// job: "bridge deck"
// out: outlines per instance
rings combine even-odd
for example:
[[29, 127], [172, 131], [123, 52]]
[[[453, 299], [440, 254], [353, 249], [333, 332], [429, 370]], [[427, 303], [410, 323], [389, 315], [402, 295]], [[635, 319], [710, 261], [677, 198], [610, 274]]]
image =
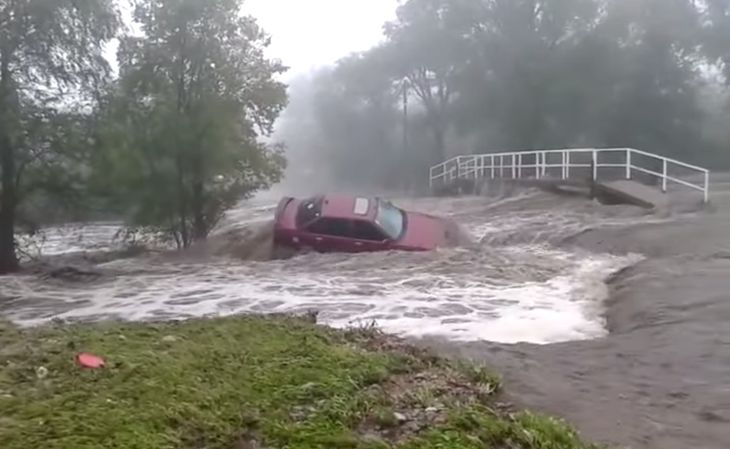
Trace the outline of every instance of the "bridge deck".
[[642, 207], [652, 209], [665, 209], [669, 207], [669, 197], [659, 189], [642, 184], [635, 181], [627, 180], [621, 180], [609, 182], [596, 182], [595, 187], [596, 193], [600, 195], [608, 196], [617, 201], [622, 203], [633, 204]]
[[663, 210], [669, 207], [669, 197], [659, 189], [634, 181], [628, 180], [604, 181], [592, 183], [587, 179], [577, 179], [567, 180], [551, 178], [536, 179], [500, 179], [495, 181], [516, 184], [523, 186], [536, 187], [548, 190], [554, 190], [580, 192], [586, 195], [592, 194], [605, 202], [616, 204], [630, 204], [649, 209], [659, 209]]

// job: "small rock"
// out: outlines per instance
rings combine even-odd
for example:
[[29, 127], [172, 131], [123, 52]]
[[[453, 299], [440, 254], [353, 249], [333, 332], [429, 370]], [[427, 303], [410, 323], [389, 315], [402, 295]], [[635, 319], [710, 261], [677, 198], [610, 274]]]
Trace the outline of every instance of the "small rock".
[[514, 405], [510, 403], [498, 402], [495, 405], [495, 406], [498, 410], [505, 411], [510, 410], [514, 408]]
[[38, 379], [45, 379], [48, 375], [49, 372], [48, 369], [42, 366], [36, 369], [36, 374]]
[[162, 340], [165, 343], [174, 343], [178, 341], [178, 338], [174, 336], [170, 335], [163, 337]]
[[424, 410], [428, 413], [436, 413], [440, 411], [440, 409], [436, 407], [429, 407]]
[[319, 311], [315, 310], [310, 310], [308, 311], [307, 311], [304, 317], [305, 321], [306, 321], [313, 324], [317, 324], [318, 317], [319, 313]]
[[402, 423], [408, 421], [408, 419], [404, 414], [397, 412], [396, 411], [393, 415], [396, 420], [400, 423]]
[[411, 421], [412, 422], [405, 423], [403, 429], [405, 431], [409, 433], [417, 433], [423, 430], [428, 427], [428, 424]]

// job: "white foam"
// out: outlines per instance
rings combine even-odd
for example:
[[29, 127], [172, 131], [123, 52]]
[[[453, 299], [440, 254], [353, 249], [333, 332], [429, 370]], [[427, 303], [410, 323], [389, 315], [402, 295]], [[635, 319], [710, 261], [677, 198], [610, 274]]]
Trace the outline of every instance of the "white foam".
[[116, 238], [118, 233], [122, 228], [120, 223], [99, 223], [94, 225], [73, 224], [43, 229], [34, 236], [19, 236], [18, 241], [24, 252], [32, 256], [40, 255], [51, 256], [79, 252], [89, 251], [112, 250], [119, 247], [121, 242]]
[[[598, 338], [606, 334], [603, 302], [608, 294], [604, 278], [638, 260], [636, 256], [625, 257], [572, 253], [537, 244], [521, 244], [499, 247], [481, 246], [422, 253], [400, 253], [305, 255], [287, 261], [247, 262], [218, 259], [198, 264], [174, 264], [152, 259], [119, 260], [101, 267], [120, 274], [106, 281], [80, 286], [50, 283], [31, 277], [10, 277], [0, 287], [0, 296], [18, 298], [8, 316], [21, 325], [36, 325], [52, 319], [92, 319], [111, 316], [128, 320], [169, 319], [249, 313], [300, 313], [317, 309], [321, 323], [341, 327], [375, 323], [386, 331], [412, 337], [439, 336], [461, 341], [486, 340], [506, 343], [527, 342], [541, 344]], [[429, 210], [458, 216], [476, 236], [483, 238], [523, 230], [536, 241], [559, 228], [587, 226], [586, 219], [566, 213], [519, 211], [511, 215], [493, 213], [493, 206], [484, 206], [478, 197], [456, 201], [428, 199]], [[249, 226], [269, 219], [274, 206], [258, 204], [233, 210], [219, 228], [224, 233], [243, 223]]]
[[[112, 282], [88, 286], [81, 297], [75, 287], [59, 287], [43, 293], [53, 301], [86, 301], [71, 307], [69, 311], [38, 316], [35, 308], [15, 310], [10, 316], [20, 324], [35, 325], [53, 318], [78, 319], [103, 316], [134, 320], [145, 320], [166, 317], [221, 316], [240, 313], [303, 313], [309, 310], [318, 310], [323, 323], [340, 328], [374, 322], [384, 330], [407, 336], [437, 335], [457, 340], [486, 340], [509, 343], [519, 342], [548, 343], [601, 337], [606, 333], [600, 305], [606, 294], [603, 278], [632, 261], [625, 258], [603, 257], [578, 261], [571, 254], [533, 248], [510, 248], [512, 252], [526, 254], [542, 251], [542, 263], [551, 262], [561, 266], [558, 274], [541, 281], [529, 281], [528, 277], [536, 275], [533, 267], [524, 281], [479, 278], [478, 265], [471, 274], [428, 272], [438, 267], [440, 258], [448, 259], [445, 264], [461, 265], [456, 255], [442, 255], [418, 260], [420, 256], [391, 254], [379, 260], [381, 268], [370, 265], [378, 255], [361, 256], [365, 262], [362, 267], [337, 257], [313, 255], [299, 261], [256, 263], [237, 266], [225, 261], [204, 265], [149, 267], [150, 274], [121, 277]], [[519, 271], [509, 269], [508, 277], [520, 277]], [[35, 288], [26, 284], [25, 295]], [[325, 259], [313, 264], [311, 258]], [[389, 258], [395, 266], [388, 268]]]

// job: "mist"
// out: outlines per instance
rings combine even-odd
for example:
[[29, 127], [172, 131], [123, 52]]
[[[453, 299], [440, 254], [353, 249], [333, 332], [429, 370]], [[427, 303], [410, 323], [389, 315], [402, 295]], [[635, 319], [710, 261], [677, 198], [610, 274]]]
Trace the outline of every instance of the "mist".
[[689, 0], [570, 0], [561, 2], [534, 0], [410, 0], [400, 3], [395, 19], [383, 25], [384, 41], [368, 50], [351, 54], [332, 65], [297, 76], [289, 84], [289, 105], [277, 125], [274, 139], [286, 143], [289, 165], [281, 187], [288, 192], [340, 191], [421, 193], [427, 191], [427, 168], [455, 155], [504, 151], [577, 147], [633, 147], [717, 169], [727, 168], [730, 162], [727, 146], [728, 93], [725, 74], [727, 54], [723, 52], [723, 34], [728, 27], [728, 8], [715, 1], [701, 7]]

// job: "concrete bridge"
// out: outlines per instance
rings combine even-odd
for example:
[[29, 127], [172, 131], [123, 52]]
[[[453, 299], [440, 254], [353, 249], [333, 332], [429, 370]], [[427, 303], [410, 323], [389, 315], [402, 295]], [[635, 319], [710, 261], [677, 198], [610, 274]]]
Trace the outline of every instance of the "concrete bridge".
[[606, 202], [633, 204], [650, 209], [663, 209], [669, 206], [669, 192], [680, 190], [696, 193], [697, 199], [704, 203], [709, 202], [709, 170], [700, 167], [639, 150], [627, 148], [606, 148], [602, 149], [570, 149], [527, 151], [458, 156], [430, 168], [430, 183], [431, 191], [438, 194], [468, 190], [480, 190], [482, 185], [491, 181], [510, 182], [522, 185], [532, 185], [548, 189], [564, 189], [581, 190]]

